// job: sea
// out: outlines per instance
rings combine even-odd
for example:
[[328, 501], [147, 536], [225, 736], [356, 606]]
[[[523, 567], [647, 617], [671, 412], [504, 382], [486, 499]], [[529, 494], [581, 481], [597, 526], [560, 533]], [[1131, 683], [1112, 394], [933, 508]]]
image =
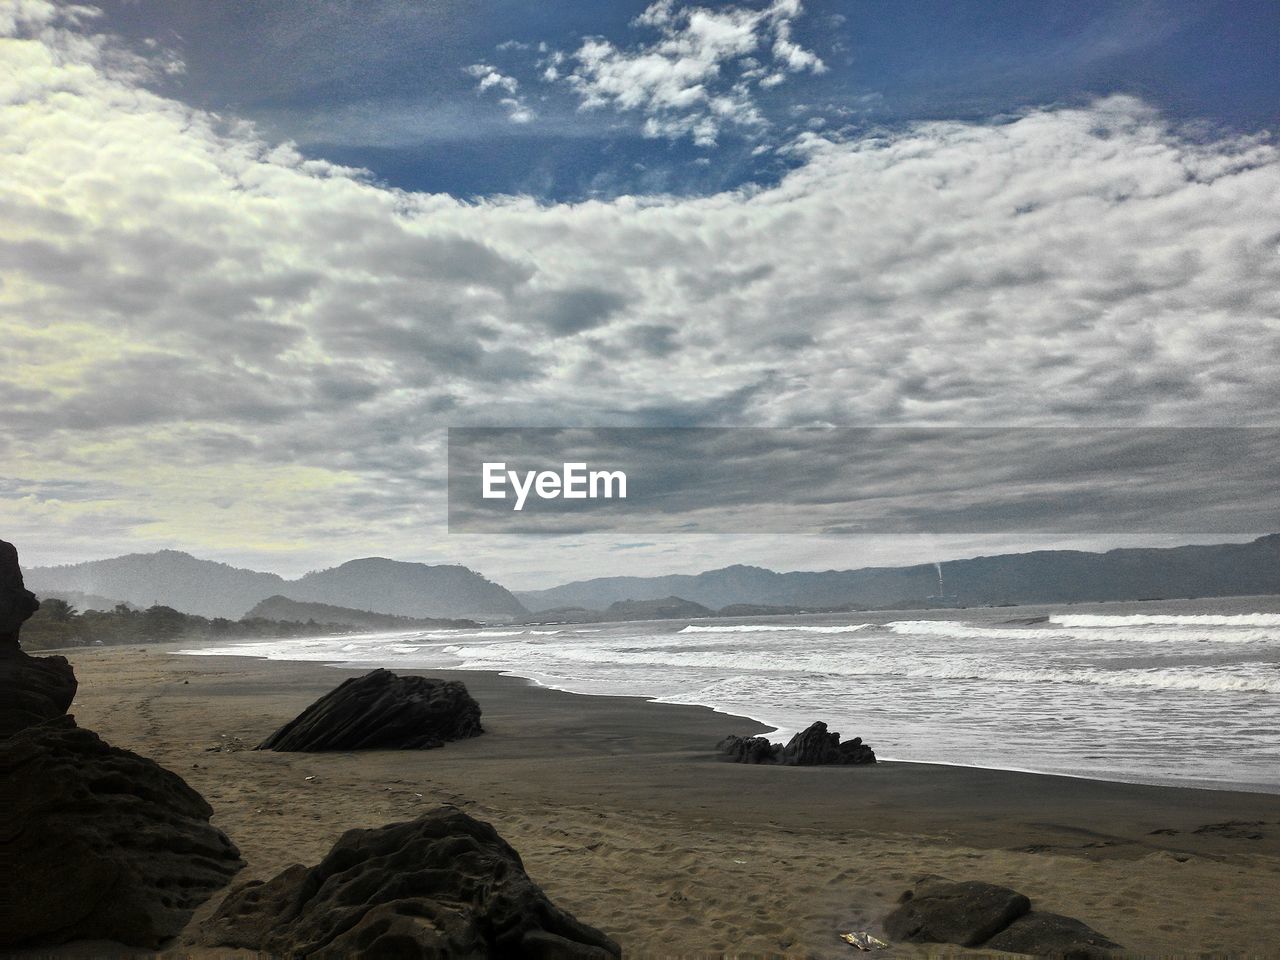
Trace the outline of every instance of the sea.
[[[667, 703], [698, 704], [765, 722], [780, 740], [820, 719], [847, 738], [860, 735], [884, 759], [1018, 770], [1111, 780], [1280, 793], [1280, 596], [1188, 600], [869, 612], [824, 615], [502, 627], [251, 641], [183, 651], [387, 668], [492, 670], [569, 692], [644, 697]], [[740, 732], [726, 719], [725, 734]]]

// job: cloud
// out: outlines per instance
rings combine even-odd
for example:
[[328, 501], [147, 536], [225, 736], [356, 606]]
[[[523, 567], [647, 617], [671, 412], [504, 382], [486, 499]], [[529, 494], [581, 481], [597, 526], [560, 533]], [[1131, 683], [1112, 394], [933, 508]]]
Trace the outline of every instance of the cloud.
[[658, 32], [658, 39], [621, 48], [603, 37], [587, 38], [571, 55], [559, 50], [542, 59], [544, 81], [566, 83], [579, 97], [582, 110], [610, 107], [623, 112], [637, 112], [644, 117], [643, 133], [648, 137], [676, 139], [688, 137], [701, 147], [713, 147], [726, 125], [751, 130], [767, 125], [753, 98], [756, 90], [780, 85], [789, 73], [826, 71], [824, 61], [792, 40], [792, 21], [803, 13], [799, 0], [776, 0], [762, 10], [730, 5], [715, 7], [677, 6], [674, 0], [659, 0], [645, 9], [633, 22], [634, 27]]
[[[776, 185], [694, 197], [649, 196], [555, 205], [520, 196], [472, 200], [384, 188], [361, 171], [305, 157], [246, 126], [148, 91], [146, 62], [131, 61], [85, 17], [72, 24], [50, 5], [24, 3], [1, 53], [15, 68], [0, 84], [0, 330], [7, 354], [0, 372], [0, 445], [7, 474], [34, 485], [70, 480], [101, 484], [99, 500], [2, 499], [0, 526], [91, 550], [96, 529], [120, 549], [172, 544], [224, 557], [340, 559], [361, 550], [420, 557], [443, 550], [443, 429], [464, 424], [733, 425], [1203, 425], [1280, 423], [1280, 229], [1272, 212], [1280, 186], [1280, 156], [1268, 137], [1191, 137], [1136, 99], [1120, 97], [984, 122], [927, 122], [851, 142], [809, 131], [789, 145], [795, 168]], [[745, 50], [749, 39], [719, 10], [696, 49]], [[649, 7], [654, 29], [690, 33], [694, 12], [674, 5]], [[773, 70], [778, 27], [756, 22], [754, 57]], [[670, 117], [701, 116], [698, 95]]]
[[[500, 98], [499, 103], [507, 110], [509, 119], [513, 122], [522, 124], [532, 121], [536, 115], [527, 105], [522, 97], [518, 96], [519, 82], [515, 77], [503, 74], [490, 64], [476, 63], [467, 67], [466, 72], [477, 80], [477, 90], [481, 93], [491, 90], [505, 91], [508, 95]], [[499, 45], [500, 50], [512, 49], [511, 42]], [[523, 45], [516, 45], [523, 49]]]

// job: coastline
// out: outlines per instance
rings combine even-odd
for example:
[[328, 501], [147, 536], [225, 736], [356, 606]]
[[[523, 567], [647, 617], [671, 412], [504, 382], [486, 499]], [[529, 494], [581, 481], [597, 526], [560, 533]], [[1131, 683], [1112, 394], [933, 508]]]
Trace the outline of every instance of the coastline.
[[[482, 705], [487, 735], [432, 751], [347, 754], [273, 754], [246, 750], [347, 676], [365, 672], [322, 662], [179, 654], [175, 650], [140, 646], [80, 649], [71, 653], [82, 686], [71, 712], [111, 743], [148, 755], [184, 776], [216, 809], [215, 822], [241, 847], [248, 866], [238, 879], [269, 876], [293, 862], [315, 862], [344, 829], [408, 819], [439, 802], [451, 802], [495, 824], [554, 900], [615, 936], [630, 955], [775, 954], [824, 956], [839, 951], [838, 931], [872, 929], [915, 875], [926, 873], [1009, 884], [1047, 909], [1080, 918], [1135, 951], [1164, 954], [1278, 952], [1280, 933], [1268, 927], [1269, 908], [1280, 891], [1280, 797], [1272, 794], [1137, 784], [949, 765], [894, 762], [854, 768], [771, 768], [725, 764], [714, 757], [714, 744], [727, 733], [764, 733], [767, 725], [702, 707], [668, 704], [644, 698], [569, 693], [496, 672], [412, 671], [462, 679]], [[895, 944], [894, 956], [959, 955], [957, 949]], [[73, 945], [53, 954], [86, 955]]]

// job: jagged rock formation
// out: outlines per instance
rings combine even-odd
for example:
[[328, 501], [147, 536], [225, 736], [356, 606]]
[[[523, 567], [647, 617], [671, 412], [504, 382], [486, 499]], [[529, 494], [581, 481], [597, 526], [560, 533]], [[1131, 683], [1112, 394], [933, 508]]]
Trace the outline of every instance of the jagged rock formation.
[[731, 762], [754, 764], [770, 764], [777, 763], [783, 746], [760, 736], [747, 738], [730, 735], [717, 744], [717, 749], [725, 759]]
[[1028, 897], [1008, 888], [979, 881], [956, 882], [937, 876], [925, 876], [900, 897], [900, 905], [883, 920], [885, 932], [893, 940], [916, 942], [952, 943], [964, 946], [1078, 960], [1101, 960], [1122, 947], [1077, 920], [1053, 914], [1032, 911]]
[[819, 721], [794, 736], [782, 750], [780, 762], [793, 765], [839, 765], [876, 763], [874, 751], [858, 737], [842, 743], [838, 733], [828, 731], [826, 723]]
[[345, 833], [316, 867], [293, 866], [266, 882], [252, 881], [234, 888], [203, 927], [203, 941], [210, 947], [246, 947], [284, 958], [447, 958], [486, 960], [491, 957], [564, 958], [568, 960], [608, 960], [622, 955], [619, 947], [605, 935], [555, 906], [526, 874], [518, 854], [489, 825], [450, 807], [441, 807], [413, 821]]
[[242, 866], [237, 848], [208, 821], [213, 811], [200, 795], [175, 774], [145, 758], [103, 742], [95, 733], [77, 727], [69, 716], [27, 728], [0, 742], [0, 855], [8, 867], [0, 877], [0, 948], [61, 943], [78, 939], [108, 939], [152, 949], [186, 925], [192, 911]]
[[439, 747], [448, 741], [481, 735], [480, 708], [461, 682], [410, 676], [402, 677], [382, 668], [359, 677], [348, 679], [265, 740], [257, 749], [306, 752], [372, 749], [425, 749]]
[[68, 661], [62, 657], [32, 658], [21, 649], [19, 635], [21, 626], [39, 607], [39, 601], [24, 585], [16, 548], [10, 543], [0, 540], [0, 739], [34, 724], [64, 715], [72, 702], [77, 688], [75, 675]]
[[818, 721], [796, 735], [784, 746], [761, 737], [745, 738], [729, 735], [716, 746], [723, 758], [732, 762], [759, 764], [805, 765], [845, 765], [876, 763], [875, 752], [858, 737], [842, 743], [838, 733], [828, 732], [826, 723]]

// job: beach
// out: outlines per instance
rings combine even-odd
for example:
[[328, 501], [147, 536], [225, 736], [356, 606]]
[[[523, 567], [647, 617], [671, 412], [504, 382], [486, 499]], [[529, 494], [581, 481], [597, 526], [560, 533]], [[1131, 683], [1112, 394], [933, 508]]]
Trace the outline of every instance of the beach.
[[[346, 677], [364, 672], [317, 663], [179, 655], [175, 646], [68, 650], [81, 685], [71, 711], [78, 723], [181, 774], [215, 808], [214, 821], [239, 847], [247, 864], [236, 880], [270, 877], [291, 863], [316, 863], [344, 830], [407, 820], [439, 804], [452, 804], [492, 824], [518, 850], [530, 875], [556, 903], [613, 936], [631, 957], [775, 956], [834, 957], [856, 954], [837, 934], [879, 928], [879, 922], [915, 877], [925, 874], [1008, 885], [1028, 895], [1037, 908], [1076, 917], [1140, 955], [1276, 955], [1280, 945], [1273, 907], [1280, 892], [1280, 795], [1129, 784], [953, 766], [894, 762], [843, 768], [754, 767], [719, 762], [713, 748], [724, 735], [764, 733], [761, 723], [700, 707], [559, 692], [491, 672], [404, 671], [462, 679], [482, 706], [485, 735], [430, 751], [299, 754], [256, 752], [250, 748]], [[135, 956], [146, 952], [83, 942], [19, 956]], [[176, 955], [235, 955], [198, 947], [195, 928], [222, 898], [216, 894], [169, 949]], [[959, 947], [894, 944], [887, 956], [966, 956]]]

